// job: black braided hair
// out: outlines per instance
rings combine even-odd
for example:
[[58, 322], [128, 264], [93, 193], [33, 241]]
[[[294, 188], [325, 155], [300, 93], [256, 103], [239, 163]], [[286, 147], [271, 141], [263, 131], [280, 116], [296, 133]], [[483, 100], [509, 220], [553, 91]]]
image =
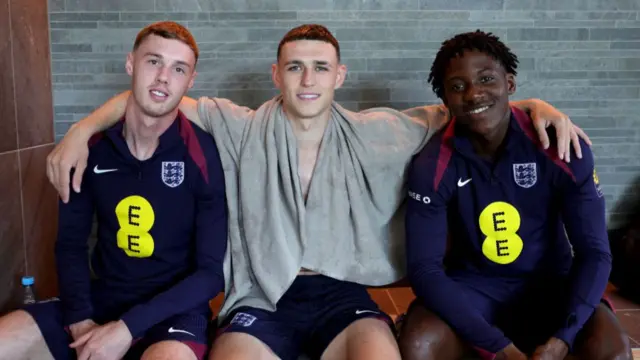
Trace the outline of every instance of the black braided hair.
[[444, 98], [444, 76], [451, 59], [462, 55], [465, 50], [476, 50], [487, 54], [499, 61], [508, 74], [518, 75], [516, 71], [518, 62], [517, 56], [496, 36], [491, 33], [487, 33], [477, 30], [474, 32], [461, 33], [443, 42], [436, 56], [432, 65], [428, 80], [431, 84], [433, 90], [439, 98]]

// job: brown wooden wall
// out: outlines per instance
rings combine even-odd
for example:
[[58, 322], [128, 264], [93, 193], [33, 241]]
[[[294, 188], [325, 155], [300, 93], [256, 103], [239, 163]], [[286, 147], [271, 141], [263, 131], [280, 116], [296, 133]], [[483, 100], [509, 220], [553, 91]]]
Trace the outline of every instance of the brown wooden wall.
[[54, 140], [48, 17], [46, 0], [0, 0], [0, 270], [0, 312], [14, 308], [21, 299], [20, 277], [25, 273], [35, 276], [37, 293], [41, 298], [56, 295], [57, 283], [54, 266], [53, 247], [57, 225], [57, 197], [54, 189], [49, 185], [45, 172], [45, 158], [53, 147]]

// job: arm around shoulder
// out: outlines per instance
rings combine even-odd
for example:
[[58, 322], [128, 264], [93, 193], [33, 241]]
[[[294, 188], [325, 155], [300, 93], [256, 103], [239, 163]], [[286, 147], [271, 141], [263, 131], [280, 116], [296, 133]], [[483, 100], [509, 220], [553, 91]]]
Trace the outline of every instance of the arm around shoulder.
[[527, 100], [511, 101], [511, 105], [529, 114], [532, 120], [537, 133], [542, 144], [545, 149], [550, 146], [550, 141], [546, 129], [550, 126], [555, 128], [557, 149], [559, 158], [569, 163], [571, 159], [571, 147], [575, 151], [574, 155], [578, 158], [582, 158], [582, 150], [586, 145], [580, 143], [580, 139], [584, 140], [588, 145], [591, 145], [591, 141], [584, 131], [572, 123], [569, 117], [549, 103], [539, 99], [525, 99]]
[[70, 170], [76, 169], [72, 185], [74, 192], [80, 192], [82, 179], [88, 156], [88, 141], [95, 134], [108, 128], [117, 122], [124, 114], [130, 91], [126, 91], [115, 96], [90, 114], [72, 126], [64, 137], [47, 157], [47, 176], [49, 180], [56, 189], [65, 204], [69, 199], [70, 186]]
[[131, 91], [127, 90], [113, 97], [101, 106], [95, 110], [76, 124], [79, 127], [85, 128], [87, 133], [93, 135], [112, 126], [120, 119], [124, 116], [127, 104]]
[[[428, 129], [428, 134], [431, 135], [441, 129], [448, 124], [451, 119], [448, 109], [444, 104], [434, 104], [432, 105], [418, 106], [401, 111], [401, 113], [409, 117], [414, 122]], [[428, 136], [427, 140], [431, 136]]]
[[255, 111], [247, 107], [238, 105], [227, 99], [221, 98], [200, 97], [197, 102], [197, 110], [203, 129], [214, 137], [221, 155], [228, 154], [235, 160], [237, 160], [248, 124], [252, 120], [257, 116]]
[[189, 120], [196, 125], [206, 131], [206, 129], [200, 117], [198, 109], [198, 101], [192, 98], [184, 95], [179, 105], [179, 109], [185, 116]]

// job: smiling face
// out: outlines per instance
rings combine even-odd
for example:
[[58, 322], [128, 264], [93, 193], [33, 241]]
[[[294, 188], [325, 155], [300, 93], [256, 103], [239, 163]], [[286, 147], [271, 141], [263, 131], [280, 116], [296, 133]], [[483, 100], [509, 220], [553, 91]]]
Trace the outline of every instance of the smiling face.
[[283, 95], [283, 106], [288, 116], [297, 119], [313, 119], [328, 116], [334, 96], [334, 91], [342, 85], [346, 72], [346, 67], [339, 63], [337, 52], [332, 44], [318, 40], [298, 40], [289, 42], [283, 45], [278, 62], [272, 66], [272, 76], [274, 83]]
[[138, 47], [128, 55], [126, 66], [127, 73], [132, 77], [132, 92], [135, 102], [144, 114], [153, 117], [161, 117], [170, 113], [176, 109], [185, 93], [193, 86], [196, 73], [195, 68], [196, 56], [193, 50], [186, 43], [175, 39], [168, 39], [152, 34], [142, 41]]
[[516, 91], [515, 75], [507, 73], [501, 63], [492, 57], [480, 51], [468, 51], [463, 52], [462, 56], [455, 57], [450, 60], [445, 74], [443, 84], [445, 105], [449, 108], [457, 123], [466, 126], [470, 131], [480, 134], [487, 134], [493, 132], [504, 121], [508, 121], [509, 111], [509, 96]]

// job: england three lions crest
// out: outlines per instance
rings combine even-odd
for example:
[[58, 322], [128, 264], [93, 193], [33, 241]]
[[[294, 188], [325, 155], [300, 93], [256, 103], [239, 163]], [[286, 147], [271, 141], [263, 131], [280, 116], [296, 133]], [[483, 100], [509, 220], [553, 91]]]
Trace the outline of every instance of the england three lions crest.
[[184, 162], [162, 162], [162, 172], [161, 176], [164, 184], [172, 188], [179, 186], [184, 180]]
[[536, 163], [524, 163], [520, 164], [513, 164], [514, 182], [519, 186], [525, 188], [529, 188], [533, 186], [537, 182], [537, 178]]

